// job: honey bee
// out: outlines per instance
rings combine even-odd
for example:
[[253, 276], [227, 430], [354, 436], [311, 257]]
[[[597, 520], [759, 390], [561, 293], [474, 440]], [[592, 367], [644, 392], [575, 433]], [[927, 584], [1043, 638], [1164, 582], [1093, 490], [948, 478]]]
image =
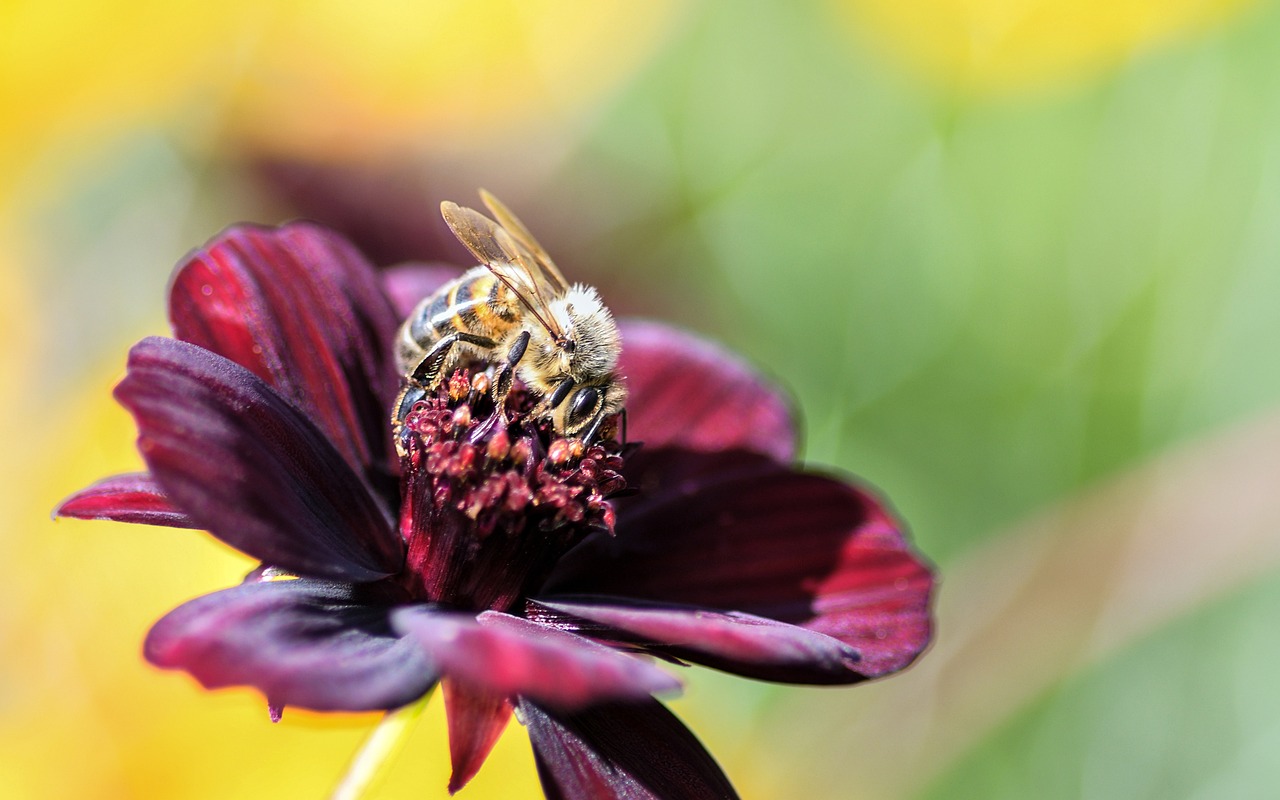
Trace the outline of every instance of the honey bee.
[[590, 442], [606, 419], [622, 410], [627, 391], [616, 372], [621, 345], [618, 327], [594, 288], [581, 284], [570, 285], [543, 248], [513, 214], [493, 196], [482, 190], [481, 198], [496, 220], [446, 200], [440, 211], [454, 234], [481, 263], [420, 302], [402, 325], [396, 339], [396, 362], [406, 382], [394, 408], [393, 423], [397, 431], [414, 404], [467, 360], [487, 361], [498, 368], [492, 387], [500, 410], [516, 376], [540, 398], [532, 415], [549, 420], [558, 435]]

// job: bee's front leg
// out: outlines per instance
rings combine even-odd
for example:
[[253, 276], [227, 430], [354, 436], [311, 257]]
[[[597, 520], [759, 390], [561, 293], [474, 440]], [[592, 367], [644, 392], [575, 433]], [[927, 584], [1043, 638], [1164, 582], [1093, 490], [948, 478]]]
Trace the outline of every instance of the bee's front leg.
[[549, 414], [565, 400], [575, 387], [576, 383], [572, 377], [564, 377], [549, 394], [545, 395], [536, 405], [530, 415], [536, 417]]
[[411, 372], [405, 376], [405, 384], [393, 405], [392, 426], [397, 435], [414, 404], [426, 397], [427, 392], [437, 387], [442, 377], [443, 368], [456, 344], [463, 343], [490, 350], [495, 349], [498, 343], [489, 338], [463, 332], [454, 332], [436, 342], [423, 356]]
[[484, 349], [491, 350], [497, 347], [497, 342], [490, 338], [464, 332], [454, 332], [444, 337], [434, 344], [423, 356], [408, 377], [409, 381], [428, 389], [435, 389], [441, 379], [443, 368], [454, 346], [460, 342]]
[[512, 386], [515, 374], [515, 369], [525, 352], [530, 338], [530, 331], [524, 330], [517, 336], [507, 354], [505, 361], [497, 373], [493, 387], [495, 405], [499, 413], [505, 413], [505, 403]]

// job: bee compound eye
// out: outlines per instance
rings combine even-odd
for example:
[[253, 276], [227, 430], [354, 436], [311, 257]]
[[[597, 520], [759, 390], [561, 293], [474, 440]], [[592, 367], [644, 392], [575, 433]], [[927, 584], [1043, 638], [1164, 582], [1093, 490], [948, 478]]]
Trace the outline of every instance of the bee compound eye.
[[570, 423], [582, 423], [594, 413], [600, 402], [599, 391], [593, 387], [584, 387], [575, 394], [571, 402], [568, 415]]

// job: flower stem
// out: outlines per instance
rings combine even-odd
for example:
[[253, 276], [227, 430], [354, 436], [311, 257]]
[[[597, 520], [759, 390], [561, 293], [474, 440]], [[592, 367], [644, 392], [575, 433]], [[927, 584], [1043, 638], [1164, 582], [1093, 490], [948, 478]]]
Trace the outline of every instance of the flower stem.
[[410, 704], [389, 712], [384, 717], [370, 733], [350, 762], [347, 770], [332, 792], [330, 800], [359, 800], [383, 777], [391, 760], [402, 747], [417, 720], [434, 692], [434, 686], [419, 699]]

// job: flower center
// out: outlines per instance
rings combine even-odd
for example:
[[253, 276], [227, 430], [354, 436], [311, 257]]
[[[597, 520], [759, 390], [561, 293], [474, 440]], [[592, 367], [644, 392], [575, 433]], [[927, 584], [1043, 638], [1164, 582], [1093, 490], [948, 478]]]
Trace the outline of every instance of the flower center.
[[508, 610], [537, 587], [564, 552], [593, 531], [613, 532], [614, 511], [606, 499], [623, 489], [621, 446], [611, 439], [588, 446], [556, 435], [548, 423], [531, 415], [536, 399], [518, 384], [509, 394], [503, 410], [494, 406], [487, 374], [461, 371], [411, 409], [398, 436], [402, 478], [400, 530], [409, 547], [403, 581], [413, 596], [457, 608]]

